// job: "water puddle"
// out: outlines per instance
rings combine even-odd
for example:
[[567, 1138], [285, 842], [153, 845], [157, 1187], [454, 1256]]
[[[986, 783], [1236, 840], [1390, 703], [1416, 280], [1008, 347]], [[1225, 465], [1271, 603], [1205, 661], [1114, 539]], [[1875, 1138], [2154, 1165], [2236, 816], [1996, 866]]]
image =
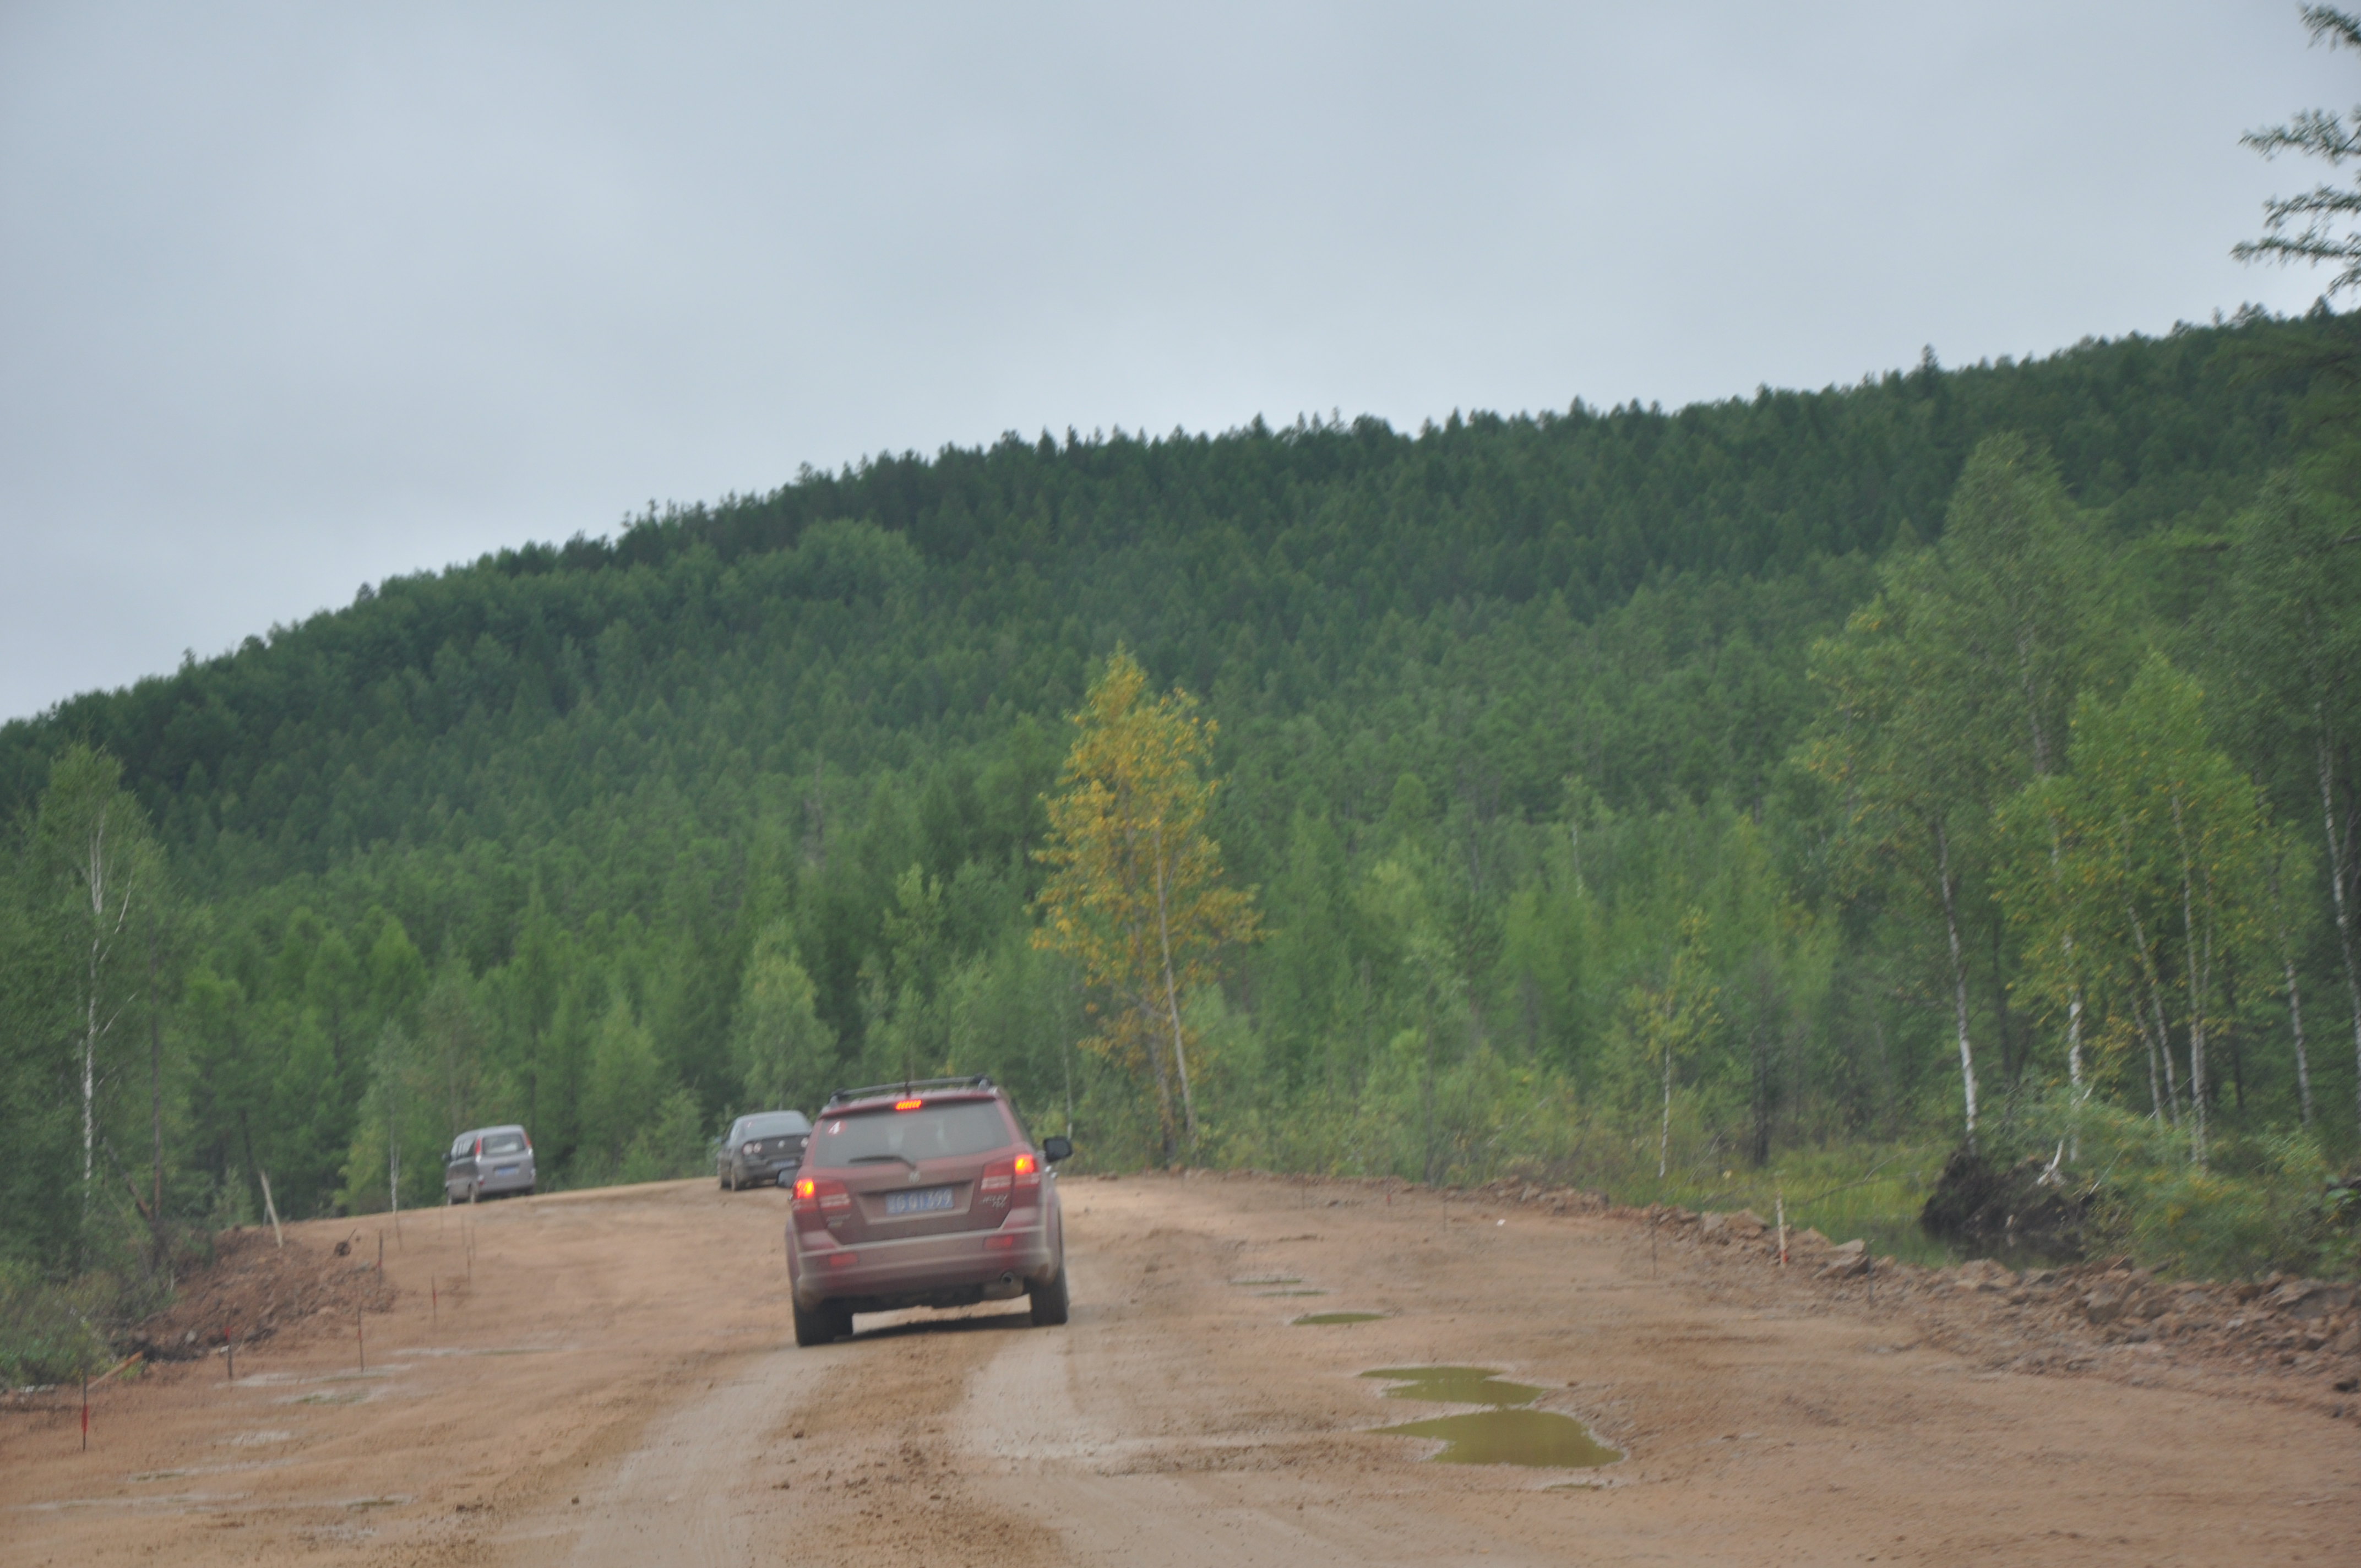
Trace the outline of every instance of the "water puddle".
[[1547, 1391], [1540, 1387], [1502, 1381], [1494, 1368], [1472, 1366], [1442, 1365], [1377, 1369], [1361, 1375], [1401, 1386], [1386, 1389], [1384, 1398], [1489, 1406], [1521, 1406], [1530, 1404]]
[[1257, 1296], [1263, 1298], [1298, 1298], [1324, 1296], [1330, 1292], [1322, 1288], [1291, 1288], [1257, 1291]]
[[1444, 1446], [1433, 1457], [1440, 1463], [1522, 1465], [1553, 1468], [1588, 1468], [1623, 1459], [1623, 1453], [1598, 1442], [1579, 1421], [1559, 1413], [1526, 1409], [1547, 1390], [1500, 1379], [1496, 1369], [1469, 1366], [1379, 1368], [1362, 1375], [1398, 1385], [1386, 1390], [1385, 1398], [1490, 1406], [1488, 1409], [1379, 1428], [1381, 1433], [1441, 1441]]
[[1294, 1326], [1346, 1324], [1382, 1320], [1385, 1314], [1367, 1311], [1336, 1311], [1301, 1315], [1290, 1321]]

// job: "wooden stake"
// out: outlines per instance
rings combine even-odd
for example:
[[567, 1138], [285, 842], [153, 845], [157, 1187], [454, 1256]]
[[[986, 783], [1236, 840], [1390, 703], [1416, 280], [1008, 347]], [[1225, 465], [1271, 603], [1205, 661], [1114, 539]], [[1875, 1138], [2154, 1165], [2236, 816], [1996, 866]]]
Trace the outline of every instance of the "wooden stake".
[[1774, 1199], [1778, 1234], [1778, 1266], [1784, 1268], [1788, 1266], [1788, 1251], [1786, 1231], [1784, 1214], [1784, 1193], [1778, 1193]]
[[227, 1381], [235, 1381], [235, 1345], [234, 1325], [225, 1332], [225, 1348]]
[[90, 1422], [89, 1385], [89, 1376], [86, 1369], [82, 1376], [81, 1444], [82, 1452], [87, 1452]]
[[356, 1311], [357, 1330], [357, 1349], [359, 1369], [365, 1372], [366, 1366], [364, 1309], [357, 1304]]

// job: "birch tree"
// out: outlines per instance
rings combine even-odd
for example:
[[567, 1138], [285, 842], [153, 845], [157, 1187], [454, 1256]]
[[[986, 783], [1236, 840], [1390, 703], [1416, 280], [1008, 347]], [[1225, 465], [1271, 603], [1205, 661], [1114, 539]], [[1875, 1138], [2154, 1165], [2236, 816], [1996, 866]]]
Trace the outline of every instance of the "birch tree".
[[1622, 1030], [1636, 1068], [1659, 1080], [1659, 1181], [1667, 1178], [1672, 1105], [1677, 1075], [1719, 1029], [1719, 993], [1705, 941], [1706, 921], [1702, 911], [1692, 907], [1680, 921], [1678, 941], [1656, 983], [1631, 987], [1625, 995]]
[[[1831, 713], [1806, 757], [1815, 770], [1839, 787], [1855, 836], [1903, 872], [1940, 920], [1961, 1080], [1966, 1141], [1975, 1142], [1980, 1091], [1966, 953], [1970, 924], [1999, 916], [1988, 894], [1995, 812], [2022, 788], [2063, 766], [2071, 704], [2103, 640], [2091, 611], [2102, 597], [2096, 554], [2053, 469], [2021, 436], [2004, 433], [1985, 439], [1969, 457], [1949, 504], [1942, 543], [1891, 563], [1876, 598], [1813, 652], [1813, 674], [1831, 696]], [[2081, 1001], [2075, 992], [2067, 1009], [2066, 1053], [2070, 1075], [2081, 1077]], [[2070, 925], [2053, 934], [2070, 972], [2077, 937]], [[1993, 1013], [2005, 1025], [2006, 985], [1995, 984]]]
[[1078, 960], [1087, 983], [1110, 998], [1086, 1047], [1136, 1069], [1144, 1064], [1154, 1090], [1162, 1154], [1168, 1163], [1199, 1137], [1189, 1060], [1191, 1034], [1180, 1006], [1183, 993], [1214, 978], [1214, 959], [1224, 946], [1256, 939], [1259, 929], [1251, 893], [1224, 885], [1221, 852], [1205, 822], [1220, 782], [1207, 773], [1215, 728], [1184, 690], [1151, 696], [1137, 662], [1119, 647], [1072, 719], [1077, 733], [1049, 809], [1049, 838], [1037, 858], [1050, 870], [1038, 901], [1042, 918], [1036, 943]]
[[2243, 522], [2230, 555], [2230, 583], [2217, 636], [2233, 698], [2224, 705], [2249, 755], [2257, 759], [2288, 819], [2316, 823], [2320, 850], [2313, 908], [2324, 905], [2334, 934], [2349, 1013], [2356, 1065], [2356, 1119], [2361, 1119], [2361, 521], [2352, 508], [2289, 476], [2271, 482]]
[[[2229, 1014], [2224, 978], [2234, 959], [2268, 962], [2270, 832], [2258, 789], [2207, 734], [2201, 688], [2159, 654], [2151, 655], [2119, 702], [2109, 704], [2087, 694], [2078, 706], [2072, 732], [2077, 763], [2071, 773], [2037, 782], [2010, 809], [2025, 845], [2023, 874], [2003, 882], [2013, 919], [2026, 931], [2030, 978], [2058, 1000], [2090, 984], [2107, 1014], [2125, 1014], [2147, 1056], [2151, 1114], [2185, 1133], [2191, 1163], [2202, 1167], [2209, 1157], [2211, 1045]], [[2081, 938], [2069, 958], [2057, 938], [2062, 930]]]
[[37, 812], [34, 859], [62, 911], [57, 929], [71, 950], [74, 1074], [80, 1135], [79, 1205], [82, 1226], [87, 1231], [95, 1191], [97, 1157], [104, 1117], [103, 1096], [115, 1072], [118, 1026], [141, 993], [146, 966], [130, 939], [135, 924], [164, 891], [161, 857], [142, 810], [121, 786], [121, 766], [105, 754], [76, 743], [57, 757]]

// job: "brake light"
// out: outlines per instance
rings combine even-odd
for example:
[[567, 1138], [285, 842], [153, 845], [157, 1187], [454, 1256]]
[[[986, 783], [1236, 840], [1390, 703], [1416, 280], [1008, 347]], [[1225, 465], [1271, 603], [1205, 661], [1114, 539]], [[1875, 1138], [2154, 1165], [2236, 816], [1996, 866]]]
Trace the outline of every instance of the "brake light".
[[1038, 1190], [1040, 1182], [1038, 1161], [1035, 1156], [1028, 1154], [994, 1162], [985, 1167], [977, 1185], [978, 1196], [985, 1202], [997, 1206], [1005, 1204], [1012, 1189], [1020, 1191]]
[[810, 1230], [824, 1224], [830, 1214], [851, 1210], [851, 1199], [845, 1183], [826, 1179], [802, 1178], [794, 1184], [791, 1206], [798, 1226]]
[[924, 1102], [918, 1099], [912, 1099], [895, 1102], [895, 1109], [898, 1112], [911, 1111], [921, 1108]]

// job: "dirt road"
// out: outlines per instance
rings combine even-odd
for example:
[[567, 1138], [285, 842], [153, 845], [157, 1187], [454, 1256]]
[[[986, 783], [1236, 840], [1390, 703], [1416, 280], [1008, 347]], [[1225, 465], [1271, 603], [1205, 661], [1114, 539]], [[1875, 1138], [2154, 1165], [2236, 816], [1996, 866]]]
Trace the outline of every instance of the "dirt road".
[[[399, 1297], [357, 1346], [349, 1316], [246, 1352], [230, 1384], [218, 1355], [97, 1394], [87, 1455], [71, 1409], [0, 1415], [0, 1557], [12, 1564], [330, 1563], [580, 1565], [796, 1563], [1261, 1564], [2361, 1562], [2361, 1426], [2258, 1379], [2168, 1374], [2160, 1357], [2097, 1358], [2070, 1376], [1994, 1372], [1903, 1302], [1810, 1291], [1686, 1245], [1661, 1249], [1628, 1221], [1567, 1217], [1347, 1185], [1160, 1178], [1065, 1181], [1075, 1309], [1068, 1328], [1038, 1331], [1005, 1306], [861, 1320], [854, 1340], [799, 1352], [789, 1337], [780, 1239], [785, 1196], [682, 1182], [408, 1215], [384, 1262]], [[1537, 1406], [1575, 1416], [1628, 1457], [1593, 1471], [1428, 1463], [1437, 1444], [1371, 1430], [1454, 1409], [1390, 1399], [1367, 1368], [1473, 1363], [1546, 1390]], [[378, 1221], [296, 1227], [314, 1246], [353, 1236], [373, 1259]], [[1385, 1317], [1337, 1326], [1293, 1326], [1301, 1313], [1361, 1310]]]

